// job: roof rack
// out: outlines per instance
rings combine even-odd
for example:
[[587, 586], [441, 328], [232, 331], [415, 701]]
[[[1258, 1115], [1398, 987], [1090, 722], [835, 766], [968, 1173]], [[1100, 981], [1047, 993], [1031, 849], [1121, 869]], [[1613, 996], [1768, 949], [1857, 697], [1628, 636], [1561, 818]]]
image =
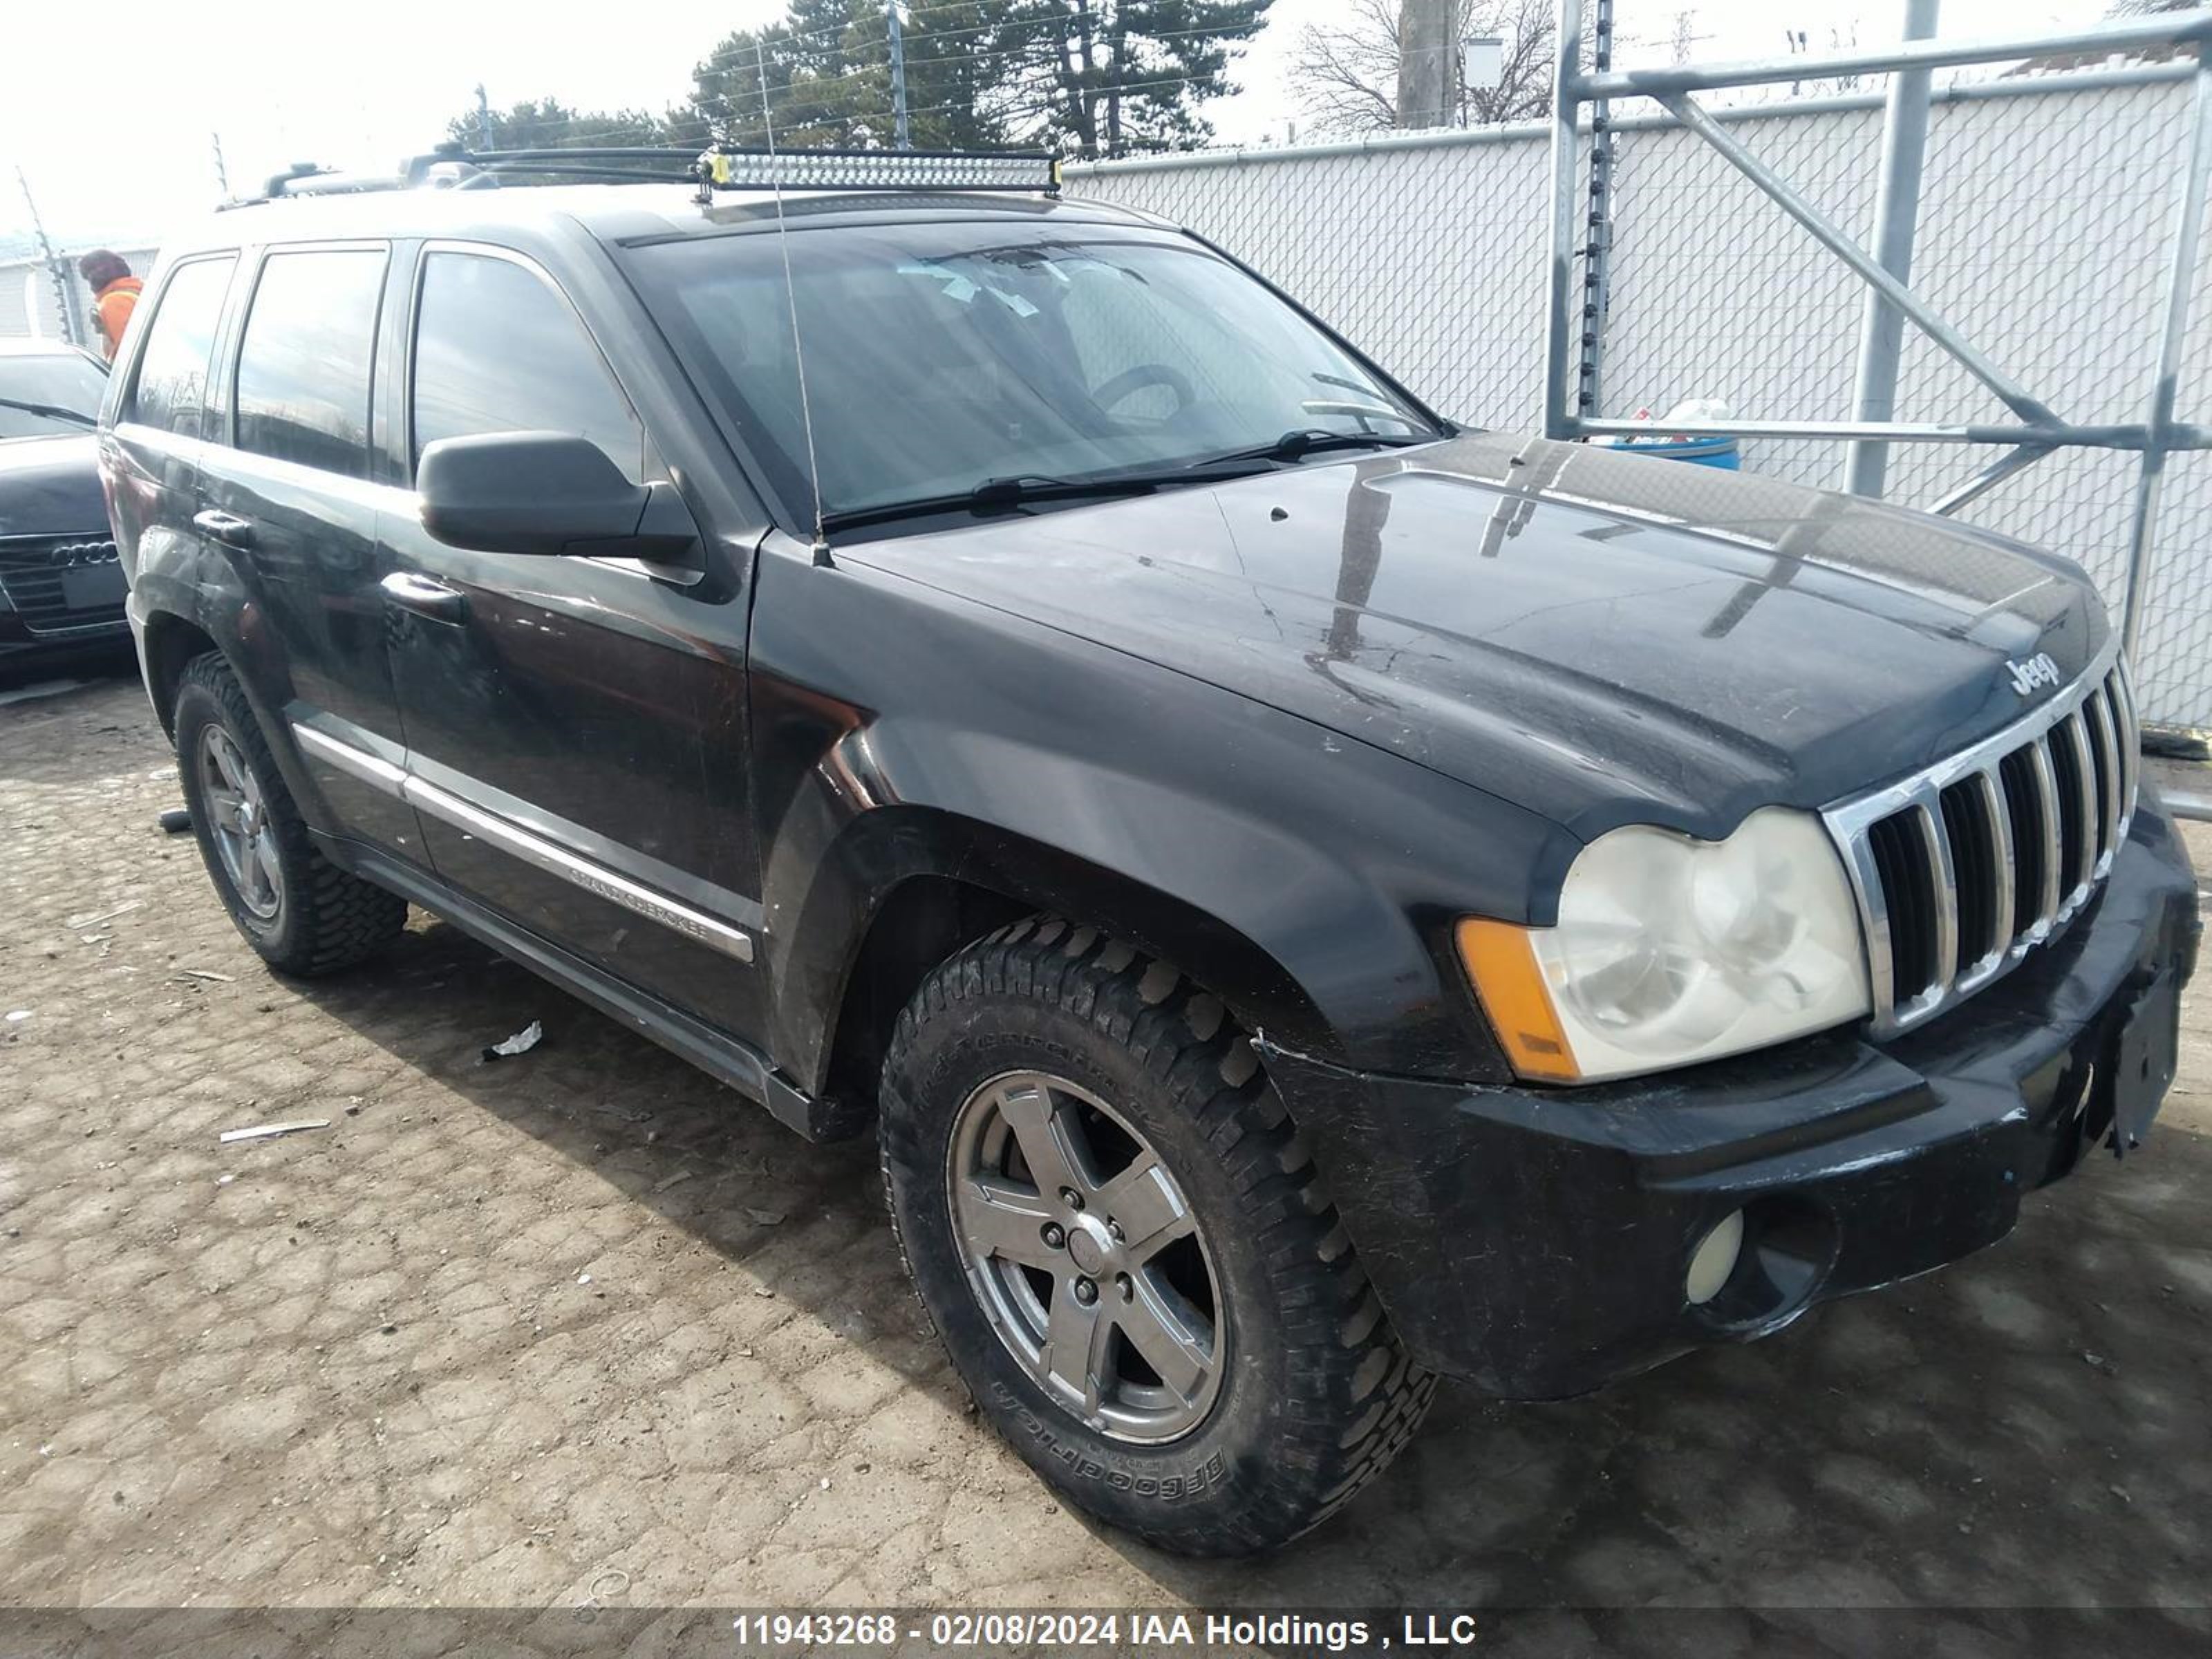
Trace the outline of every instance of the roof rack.
[[389, 174], [361, 174], [305, 162], [293, 164], [286, 171], [268, 177], [259, 193], [231, 198], [219, 204], [219, 211], [285, 198], [360, 193], [398, 189], [409, 182], [404, 178]]
[[710, 203], [714, 192], [800, 189], [850, 191], [974, 191], [1060, 194], [1060, 159], [1048, 152], [800, 149], [773, 150], [716, 144], [702, 152], [679, 147], [593, 146], [477, 150], [450, 142], [404, 160], [397, 174], [360, 174], [300, 162], [268, 179], [261, 193], [223, 204], [232, 208], [283, 198], [424, 187], [460, 189], [495, 188], [507, 176], [548, 175], [604, 181], [692, 184], [700, 204]]

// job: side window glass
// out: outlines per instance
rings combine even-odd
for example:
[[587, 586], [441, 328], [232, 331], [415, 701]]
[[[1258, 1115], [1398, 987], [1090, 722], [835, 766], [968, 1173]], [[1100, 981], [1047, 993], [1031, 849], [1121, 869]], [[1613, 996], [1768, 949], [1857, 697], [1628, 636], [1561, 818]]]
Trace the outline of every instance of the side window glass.
[[202, 436], [202, 417], [216, 329], [223, 300], [237, 262], [234, 258], [197, 260], [178, 267], [164, 288], [141, 356], [125, 420], [190, 437]]
[[273, 253], [264, 264], [246, 323], [237, 376], [237, 445], [244, 450], [350, 477], [366, 477], [374, 336], [386, 262], [383, 251], [329, 250]]
[[431, 442], [451, 437], [516, 430], [554, 431], [586, 437], [604, 450], [633, 483], [643, 481], [643, 431], [568, 302], [534, 272], [507, 259], [434, 251], [425, 261], [416, 330], [413, 380], [413, 459]]

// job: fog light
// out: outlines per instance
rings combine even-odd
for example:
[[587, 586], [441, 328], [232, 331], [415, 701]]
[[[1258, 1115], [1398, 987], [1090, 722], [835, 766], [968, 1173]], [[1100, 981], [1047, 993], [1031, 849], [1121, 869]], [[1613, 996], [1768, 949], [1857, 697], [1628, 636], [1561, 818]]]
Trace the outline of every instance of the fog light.
[[1733, 1273], [1739, 1257], [1744, 1231], [1743, 1212], [1733, 1212], [1711, 1230], [1693, 1252], [1686, 1273], [1685, 1291], [1687, 1302], [1693, 1306], [1708, 1303], [1721, 1291]]

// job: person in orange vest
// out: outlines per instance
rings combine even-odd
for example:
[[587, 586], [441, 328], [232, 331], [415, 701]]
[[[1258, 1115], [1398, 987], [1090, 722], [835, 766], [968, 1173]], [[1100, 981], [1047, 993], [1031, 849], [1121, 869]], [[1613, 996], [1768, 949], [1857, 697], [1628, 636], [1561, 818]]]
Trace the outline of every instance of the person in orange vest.
[[143, 287], [141, 280], [131, 274], [126, 262], [117, 253], [103, 247], [87, 253], [79, 261], [79, 271], [94, 293], [94, 319], [102, 338], [105, 357], [112, 361]]

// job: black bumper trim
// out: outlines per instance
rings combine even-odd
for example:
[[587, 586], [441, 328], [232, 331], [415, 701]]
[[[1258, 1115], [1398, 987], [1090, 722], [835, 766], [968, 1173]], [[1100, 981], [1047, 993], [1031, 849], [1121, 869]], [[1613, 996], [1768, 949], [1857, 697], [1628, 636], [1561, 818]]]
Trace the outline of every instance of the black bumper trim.
[[[1924, 1273], [2002, 1238], [2015, 1224], [2021, 1194], [2067, 1172], [2112, 1124], [2112, 1079], [2094, 1076], [2147, 988], [2189, 976], [2199, 933], [2195, 883], [2177, 836], [2147, 790], [2129, 838], [2094, 905], [2012, 975], [1931, 1024], [1877, 1046], [1848, 1030], [1675, 1074], [1580, 1089], [1498, 1088], [1360, 1074], [1263, 1044], [1270, 1073], [1321, 1154], [1350, 1234], [1400, 1333], [1422, 1363], [1509, 1398], [1555, 1398], [1580, 1394], [1701, 1345], [1765, 1335], [1816, 1303]], [[1682, 1279], [1689, 1256], [1710, 1228], [1739, 1208], [1747, 1218], [1743, 1265], [1726, 1291], [1702, 1308], [1686, 1304]]]

